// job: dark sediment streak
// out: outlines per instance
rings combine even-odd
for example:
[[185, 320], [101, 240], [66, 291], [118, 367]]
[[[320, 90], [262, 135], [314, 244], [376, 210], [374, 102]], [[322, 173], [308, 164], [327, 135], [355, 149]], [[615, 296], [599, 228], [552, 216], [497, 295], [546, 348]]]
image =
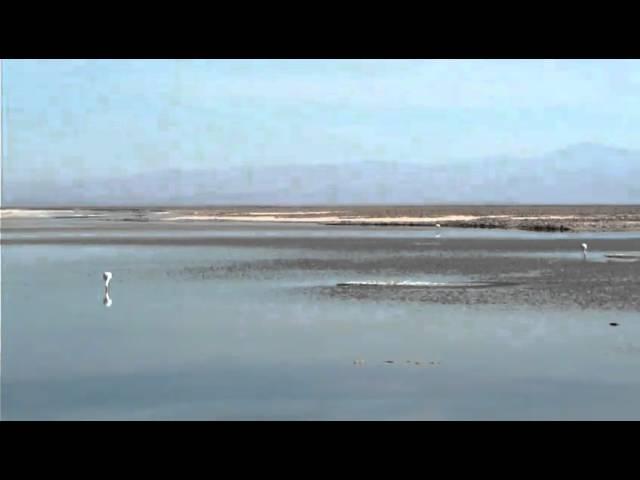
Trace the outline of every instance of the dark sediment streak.
[[327, 226], [348, 226], [371, 227], [436, 227], [436, 223], [444, 228], [466, 228], [489, 229], [512, 229], [528, 231], [553, 232], [568, 232], [574, 229], [561, 224], [533, 224], [517, 223], [507, 224], [471, 221], [450, 221], [430, 222], [352, 222], [342, 221], [340, 222], [330, 222], [323, 224]]

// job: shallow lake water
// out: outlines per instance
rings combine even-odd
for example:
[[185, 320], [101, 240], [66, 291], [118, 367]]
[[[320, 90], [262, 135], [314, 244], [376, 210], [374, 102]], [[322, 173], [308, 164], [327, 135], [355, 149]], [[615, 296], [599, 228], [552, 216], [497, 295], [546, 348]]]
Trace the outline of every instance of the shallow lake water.
[[[335, 256], [347, 258], [354, 253], [298, 249], [218, 246], [72, 245], [11, 245], [2, 245], [2, 419], [227, 419], [340, 420], [640, 419], [640, 312], [575, 309], [533, 308], [517, 305], [447, 305], [423, 302], [391, 302], [381, 298], [346, 299], [323, 295], [313, 289], [354, 281], [463, 282], [474, 279], [451, 275], [373, 275], [345, 270], [284, 270], [268, 274], [250, 268], [241, 275], [199, 275], [201, 269], [232, 264]], [[296, 236], [348, 235], [393, 235], [373, 229], [338, 230], [319, 227], [294, 230]], [[204, 235], [260, 235], [260, 231], [225, 226], [223, 230]], [[102, 271], [114, 273], [110, 289], [111, 307], [104, 306]], [[406, 238], [433, 237], [433, 232], [405, 231]], [[356, 252], [362, 258], [392, 255], [396, 252]], [[499, 231], [472, 232], [480, 238], [499, 238]], [[292, 235], [291, 230], [272, 227], [269, 235]], [[537, 238], [542, 234], [518, 232], [520, 238]], [[460, 233], [443, 229], [443, 236]]]

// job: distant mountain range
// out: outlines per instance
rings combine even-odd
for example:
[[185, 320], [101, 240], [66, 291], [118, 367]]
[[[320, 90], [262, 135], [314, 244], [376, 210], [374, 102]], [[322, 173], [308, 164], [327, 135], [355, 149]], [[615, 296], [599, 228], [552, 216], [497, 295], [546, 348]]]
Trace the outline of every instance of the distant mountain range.
[[360, 161], [338, 165], [307, 165], [303, 163], [284, 166], [255, 166], [250, 168], [232, 167], [190, 171], [175, 169], [140, 174], [108, 180], [88, 180], [62, 185], [51, 181], [16, 183], [5, 177], [3, 181], [3, 206], [28, 206], [93, 205], [108, 206], [131, 205], [194, 205], [265, 204], [270, 205], [341, 204], [502, 203], [541, 204], [598, 204], [607, 203], [640, 204], [640, 152], [586, 143], [576, 145], [541, 156], [525, 158], [495, 157], [444, 163], [435, 166], [399, 161], [393, 162]]

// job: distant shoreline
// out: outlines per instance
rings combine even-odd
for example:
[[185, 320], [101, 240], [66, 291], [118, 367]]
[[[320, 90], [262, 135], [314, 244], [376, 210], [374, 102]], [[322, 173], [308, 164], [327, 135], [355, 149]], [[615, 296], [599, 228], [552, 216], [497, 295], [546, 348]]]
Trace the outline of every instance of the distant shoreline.
[[487, 205], [397, 206], [393, 205], [377, 206], [362, 206], [272, 207], [267, 206], [251, 207], [136, 207], [122, 208], [118, 207], [22, 208], [0, 208], [0, 217], [5, 227], [18, 227], [24, 221], [71, 220], [80, 228], [84, 221], [146, 223], [162, 225], [203, 224], [217, 222], [317, 224], [327, 226], [394, 227], [455, 228], [471, 228], [563, 232], [640, 231], [640, 205], [511, 205], [507, 206]]
[[594, 203], [590, 204], [582, 203], [433, 203], [425, 204], [419, 203], [393, 204], [377, 203], [357, 204], [352, 204], [206, 204], [174, 205], [170, 204], [146, 205], [142, 204], [116, 205], [67, 205], [63, 204], [57, 205], [6, 205], [0, 206], [0, 210], [151, 210], [182, 210], [205, 209], [238, 210], [245, 210], [277, 209], [286, 210], [290, 209], [303, 210], [330, 209], [360, 209], [383, 208], [437, 209], [484, 208], [512, 208], [516, 209], [535, 208], [551, 209], [556, 208], [576, 208], [580, 209], [597, 208], [640, 208], [640, 203]]

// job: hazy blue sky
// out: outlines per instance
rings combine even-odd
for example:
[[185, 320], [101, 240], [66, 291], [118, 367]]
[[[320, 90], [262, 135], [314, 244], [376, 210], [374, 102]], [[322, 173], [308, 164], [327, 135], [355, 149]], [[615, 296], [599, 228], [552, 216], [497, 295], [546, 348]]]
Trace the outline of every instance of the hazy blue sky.
[[640, 149], [640, 61], [435, 60], [339, 60], [225, 61], [215, 60], [3, 61], [3, 174], [6, 179], [75, 178], [87, 176], [115, 175], [167, 168], [187, 169], [225, 165], [382, 160], [422, 162], [503, 154], [514, 155], [537, 154], [584, 141]]

